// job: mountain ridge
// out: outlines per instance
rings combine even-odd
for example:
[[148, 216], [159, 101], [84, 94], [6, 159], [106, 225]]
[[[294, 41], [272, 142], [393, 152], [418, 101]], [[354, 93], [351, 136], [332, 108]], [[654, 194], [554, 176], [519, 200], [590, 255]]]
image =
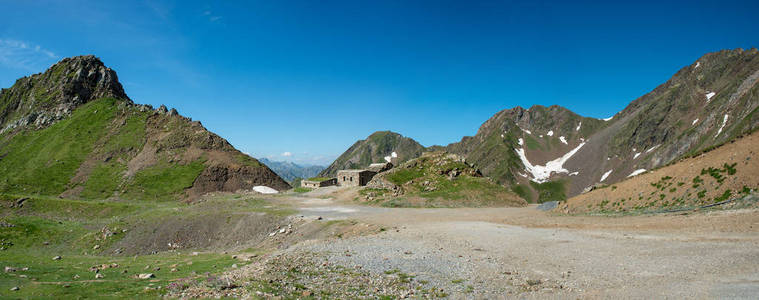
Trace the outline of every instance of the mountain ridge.
[[64, 196], [69, 198], [96, 199], [108, 198], [156, 200], [195, 199], [209, 192], [249, 189], [256, 185], [265, 185], [280, 190], [288, 189], [289, 185], [266, 166], [237, 150], [224, 139], [206, 129], [201, 123], [182, 116], [174, 109], [169, 110], [164, 106], [154, 109], [149, 105], [134, 104], [124, 92], [115, 72], [107, 67], [96, 57], [90, 55], [63, 59], [44, 72], [19, 79], [14, 85], [0, 93], [0, 114], [4, 130], [0, 134], [0, 190], [10, 193]]
[[[526, 109], [519, 106], [499, 111], [481, 125], [474, 136], [465, 136], [459, 141], [443, 146], [431, 146], [423, 150], [442, 150], [464, 156], [487, 176], [500, 183], [511, 187], [525, 197], [539, 201], [546, 190], [544, 184], [552, 182], [561, 186], [550, 193], [561, 193], [560, 198], [577, 195], [597, 184], [609, 184], [625, 180], [632, 174], [662, 166], [696, 152], [715, 147], [756, 129], [759, 125], [759, 50], [752, 48], [719, 51], [705, 54], [693, 63], [678, 70], [672, 77], [649, 92], [633, 100], [622, 110], [607, 119], [584, 117], [558, 105], [546, 106], [534, 105]], [[342, 155], [355, 155], [360, 140]]]

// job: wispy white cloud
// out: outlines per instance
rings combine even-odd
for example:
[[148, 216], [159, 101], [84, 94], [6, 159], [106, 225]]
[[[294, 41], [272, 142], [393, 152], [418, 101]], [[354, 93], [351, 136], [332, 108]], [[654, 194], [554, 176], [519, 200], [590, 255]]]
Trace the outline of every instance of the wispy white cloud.
[[280, 155], [286, 157], [291, 157], [292, 155], [292, 153], [290, 152], [285, 152]]
[[202, 12], [203, 16], [207, 18], [210, 22], [216, 22], [220, 21], [223, 17], [216, 14], [212, 11], [208, 9], [207, 9]]
[[0, 64], [10, 67], [33, 71], [37, 71], [42, 67], [48, 66], [53, 61], [59, 58], [55, 53], [40, 46], [24, 41], [12, 39], [0, 39]]

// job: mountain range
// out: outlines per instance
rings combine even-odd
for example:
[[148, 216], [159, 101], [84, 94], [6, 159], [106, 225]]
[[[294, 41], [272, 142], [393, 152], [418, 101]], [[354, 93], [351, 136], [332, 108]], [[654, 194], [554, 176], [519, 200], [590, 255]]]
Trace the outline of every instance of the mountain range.
[[[393, 152], [402, 153], [405, 160], [414, 158], [424, 151], [442, 150], [461, 155], [480, 169], [483, 174], [512, 189], [529, 201], [541, 201], [575, 196], [598, 185], [615, 183], [636, 175], [713, 148], [755, 130], [759, 124], [757, 109], [759, 105], [759, 51], [754, 48], [749, 50], [738, 49], [721, 51], [707, 54], [676, 72], [672, 78], [632, 102], [623, 110], [608, 119], [583, 117], [565, 108], [556, 105], [548, 107], [537, 105], [527, 108], [517, 107], [500, 111], [481, 125], [475, 136], [464, 137], [458, 142], [443, 146], [424, 147], [409, 138], [403, 138], [405, 147], [399, 147], [400, 143], [377, 143], [375, 137], [389, 134], [385, 132], [375, 133], [365, 140], [358, 141], [334, 162], [322, 175], [330, 175], [338, 168], [351, 168], [364, 167]], [[400, 135], [392, 132], [393, 140], [398, 140]]]
[[419, 157], [426, 151], [444, 151], [462, 156], [486, 176], [531, 202], [570, 198], [598, 186], [612, 184], [711, 149], [754, 131], [759, 125], [759, 51], [736, 49], [709, 53], [679, 70], [667, 81], [632, 102], [608, 120], [585, 117], [559, 106], [515, 107], [498, 112], [482, 124], [475, 135], [444, 146], [425, 147], [411, 138], [389, 131], [376, 132], [355, 143], [326, 168], [257, 160], [240, 152], [224, 139], [205, 129], [201, 123], [182, 116], [174, 109], [135, 104], [125, 93], [115, 72], [92, 55], [64, 59], [44, 72], [19, 79], [12, 87], [0, 90], [0, 189], [7, 193], [44, 195], [86, 199], [110, 198], [121, 199], [194, 199], [208, 192], [245, 190], [261, 184], [281, 191], [290, 187], [284, 179], [335, 175], [338, 170], [364, 168], [375, 162], [391, 161], [397, 165]]
[[273, 161], [266, 158], [260, 158], [259, 161], [272, 169], [275, 173], [288, 182], [292, 182], [297, 178], [306, 179], [317, 176], [325, 168], [324, 166], [310, 165], [302, 165], [291, 162], [281, 161]]

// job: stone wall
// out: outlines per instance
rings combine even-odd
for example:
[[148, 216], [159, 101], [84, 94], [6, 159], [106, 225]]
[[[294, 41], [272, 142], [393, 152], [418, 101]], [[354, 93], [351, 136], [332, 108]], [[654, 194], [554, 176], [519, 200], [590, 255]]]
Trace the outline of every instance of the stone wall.
[[301, 187], [310, 188], [316, 188], [330, 186], [337, 185], [337, 178], [331, 178], [331, 179], [320, 181], [301, 180]]
[[372, 178], [377, 173], [372, 171], [364, 170], [340, 170], [337, 174], [337, 179], [338, 185], [343, 186], [365, 186]]

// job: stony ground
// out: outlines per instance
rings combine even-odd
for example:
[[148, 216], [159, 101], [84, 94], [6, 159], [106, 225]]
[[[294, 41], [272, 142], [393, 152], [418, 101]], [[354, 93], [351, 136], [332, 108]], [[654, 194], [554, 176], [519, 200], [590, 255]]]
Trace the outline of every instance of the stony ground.
[[343, 298], [410, 297], [434, 298], [752, 298], [759, 293], [759, 210], [752, 209], [630, 216], [564, 216], [538, 211], [533, 206], [522, 208], [452, 209], [396, 209], [358, 206], [320, 196], [278, 197], [297, 208], [305, 219], [320, 222], [337, 222], [350, 219], [351, 228], [374, 228], [353, 234], [343, 234], [346, 230], [321, 238], [302, 241], [258, 258], [253, 263], [222, 275], [237, 287], [209, 293], [208, 289], [188, 289], [173, 295], [181, 297], [223, 295], [240, 297], [267, 298], [279, 295], [289, 297]]

